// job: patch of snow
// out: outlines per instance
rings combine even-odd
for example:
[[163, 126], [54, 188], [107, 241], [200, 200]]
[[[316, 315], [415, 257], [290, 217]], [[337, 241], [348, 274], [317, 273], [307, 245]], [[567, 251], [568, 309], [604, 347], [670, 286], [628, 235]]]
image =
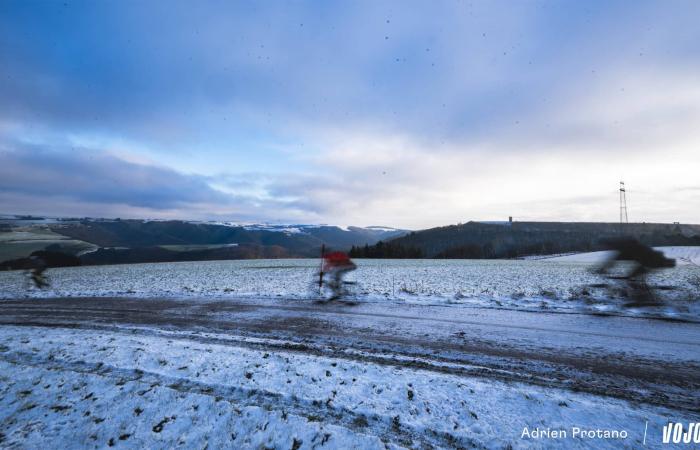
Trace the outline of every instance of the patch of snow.
[[[441, 373], [310, 354], [202, 342], [181, 337], [137, 334], [138, 329], [108, 332], [85, 330], [4, 326], [0, 330], [0, 412], [4, 446], [40, 448], [50, 441], [53, 447], [105, 447], [119, 444], [142, 448], [260, 448], [384, 448], [387, 440], [389, 448], [433, 446], [437, 447], [520, 448], [545, 447], [560, 443], [568, 448], [640, 448], [648, 421], [647, 447], [661, 448], [661, 427], [677, 413], [661, 407], [630, 404], [622, 400], [557, 389]], [[573, 439], [552, 441], [522, 438], [524, 428], [571, 430], [572, 426], [588, 429], [602, 428], [626, 431], [625, 439]], [[700, 421], [696, 413], [684, 413], [683, 421]], [[207, 332], [202, 338], [217, 336]]]
[[[665, 256], [676, 260], [677, 264], [692, 264], [700, 266], [700, 246], [663, 246], [659, 247], [653, 247], [657, 250], [662, 252]], [[545, 259], [556, 262], [563, 262], [600, 263], [606, 260], [612, 253], [611, 251], [597, 251], [599, 252], [578, 253], [561, 256], [562, 255], [552, 255], [539, 257], [536, 259]]]
[[382, 231], [389, 232], [396, 231], [400, 231], [399, 229], [391, 227], [381, 226], [368, 226], [363, 228], [376, 231]]

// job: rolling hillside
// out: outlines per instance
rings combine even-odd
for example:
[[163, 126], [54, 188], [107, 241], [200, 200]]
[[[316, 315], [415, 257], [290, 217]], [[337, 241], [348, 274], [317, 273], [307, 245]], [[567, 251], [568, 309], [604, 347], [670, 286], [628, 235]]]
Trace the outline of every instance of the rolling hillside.
[[398, 258], [407, 257], [442, 258], [511, 258], [528, 255], [542, 255], [603, 250], [604, 246], [601, 240], [622, 235], [630, 235], [649, 245], [656, 246], [693, 246], [700, 245], [700, 225], [630, 223], [623, 226], [616, 223], [555, 222], [513, 222], [495, 223], [469, 222], [464, 224], [454, 225], [413, 232], [398, 238], [366, 247], [357, 247], [352, 250], [352, 255], [356, 257]]
[[379, 241], [403, 235], [406, 231], [379, 227], [349, 227], [345, 229], [336, 226], [296, 225], [247, 225], [177, 221], [75, 219], [57, 220], [37, 218], [30, 223], [23, 219], [5, 218], [2, 222], [3, 227], [0, 231], [0, 262], [26, 258], [34, 251], [43, 250], [49, 245], [53, 245], [51, 250], [79, 256], [83, 264], [102, 264], [232, 259], [318, 257], [322, 244], [331, 249], [347, 250], [356, 245], [371, 245]]

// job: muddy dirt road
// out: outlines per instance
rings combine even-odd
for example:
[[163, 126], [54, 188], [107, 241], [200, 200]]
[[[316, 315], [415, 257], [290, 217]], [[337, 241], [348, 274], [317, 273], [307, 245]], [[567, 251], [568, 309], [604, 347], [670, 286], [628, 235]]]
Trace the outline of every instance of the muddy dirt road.
[[684, 411], [700, 411], [700, 327], [696, 324], [618, 317], [522, 312], [507, 310], [379, 303], [352, 305], [261, 299], [221, 300], [195, 300], [108, 298], [57, 298], [2, 301], [0, 305], [0, 324], [6, 325], [101, 330], [143, 335], [176, 332], [173, 338], [261, 349], [280, 350], [370, 362], [377, 364], [548, 386], [612, 397]]

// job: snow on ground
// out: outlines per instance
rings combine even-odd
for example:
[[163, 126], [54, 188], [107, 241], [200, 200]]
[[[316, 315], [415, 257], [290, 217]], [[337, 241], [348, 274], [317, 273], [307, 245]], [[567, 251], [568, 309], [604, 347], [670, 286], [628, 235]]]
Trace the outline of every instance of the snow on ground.
[[[669, 246], [665, 247], [655, 247], [656, 250], [663, 252], [666, 257], [675, 259], [678, 265], [685, 265], [690, 264], [700, 266], [700, 247], [696, 246]], [[614, 252], [610, 251], [599, 251], [597, 252], [577, 253], [573, 254], [544, 256], [538, 257], [538, 259], [545, 260], [552, 262], [577, 262], [594, 264], [603, 262]]]
[[[648, 278], [654, 295], [662, 302], [660, 306], [628, 308], [630, 292], [624, 281], [605, 278], [591, 272], [591, 258], [584, 256], [585, 262], [557, 259], [532, 261], [514, 260], [358, 260], [358, 269], [348, 278], [357, 282], [351, 295], [361, 301], [436, 304], [458, 307], [471, 306], [548, 311], [596, 313], [670, 318], [700, 321], [700, 267], [693, 264], [682, 264], [673, 269], [657, 271]], [[88, 296], [175, 297], [222, 298], [261, 297], [295, 299], [307, 299], [319, 295], [315, 286], [318, 261], [311, 259], [217, 261], [103, 266], [51, 269], [47, 271], [51, 287], [44, 290], [32, 289], [25, 274], [21, 272], [0, 272], [0, 298]], [[673, 253], [693, 260], [696, 250], [678, 247]]]
[[[40, 448], [48, 442], [55, 448], [102, 448], [113, 446], [136, 448], [348, 448], [422, 447], [547, 448], [559, 442], [521, 438], [524, 427], [572, 430], [571, 427], [625, 431], [627, 439], [594, 439], [568, 438], [560, 443], [568, 448], [638, 448], [643, 444], [645, 424], [649, 422], [648, 448], [659, 447], [661, 426], [679, 414], [660, 407], [633, 405], [621, 400], [549, 388], [452, 375], [308, 354], [201, 342], [175, 332], [149, 332], [134, 328], [106, 331], [0, 326], [0, 445], [10, 448]], [[683, 420], [700, 421], [693, 413], [683, 413]]]

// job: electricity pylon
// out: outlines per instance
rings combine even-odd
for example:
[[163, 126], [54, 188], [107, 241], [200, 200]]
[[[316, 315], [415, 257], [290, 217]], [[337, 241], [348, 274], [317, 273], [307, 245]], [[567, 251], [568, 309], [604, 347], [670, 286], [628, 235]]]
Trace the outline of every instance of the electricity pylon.
[[624, 224], [628, 223], [628, 217], [626, 197], [626, 192], [625, 183], [622, 181], [620, 181], [620, 190], [619, 188], [620, 195], [620, 224]]

